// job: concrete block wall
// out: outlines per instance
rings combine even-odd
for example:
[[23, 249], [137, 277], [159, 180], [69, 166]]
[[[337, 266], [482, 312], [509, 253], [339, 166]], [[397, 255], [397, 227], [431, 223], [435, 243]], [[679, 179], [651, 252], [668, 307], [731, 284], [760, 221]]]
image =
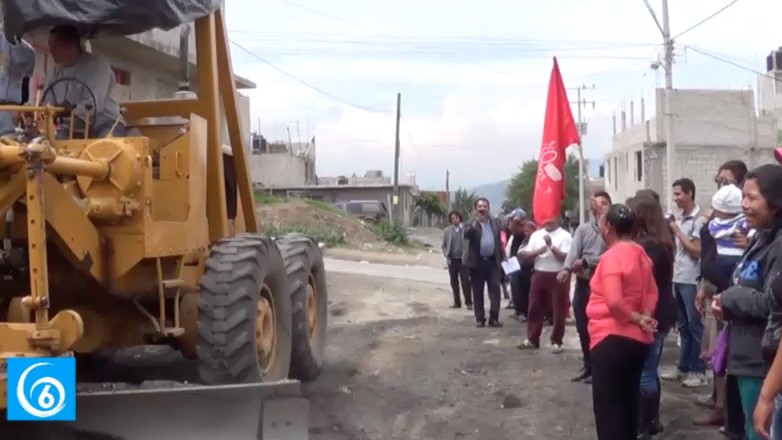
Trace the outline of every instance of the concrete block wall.
[[[773, 148], [777, 143], [777, 120], [770, 114], [755, 115], [753, 90], [675, 90], [672, 99], [676, 148], [674, 178], [688, 177], [694, 180], [699, 203], [710, 204], [711, 193], [714, 188], [714, 176], [718, 167], [728, 160], [736, 159], [745, 161], [750, 168], [773, 161]], [[657, 118], [632, 126], [614, 136], [612, 150], [606, 157], [607, 188], [619, 201], [633, 195], [638, 189], [649, 188], [669, 198], [671, 189], [665, 188], [667, 171], [665, 164], [665, 127], [659, 117], [665, 114], [662, 107], [664, 90], [658, 89], [656, 95]], [[643, 160], [642, 178], [639, 179], [637, 168], [639, 151]], [[701, 194], [697, 189], [702, 187], [709, 189]]]
[[[775, 163], [772, 147], [768, 147], [751, 150], [740, 150], [731, 146], [714, 146], [706, 148], [695, 146], [677, 146], [676, 162], [682, 171], [674, 176], [674, 180], [683, 177], [692, 178], [696, 187], [696, 200], [701, 206], [706, 207], [710, 206], [712, 196], [717, 187], [714, 181], [718, 167], [729, 160], [743, 160], [750, 169], [768, 163]], [[607, 190], [617, 201], [622, 201], [629, 197], [633, 196], [638, 189], [648, 188], [660, 193], [664, 207], [671, 194], [671, 189], [666, 187], [666, 183], [664, 179], [667, 169], [666, 164], [666, 150], [664, 144], [645, 149], [644, 165], [645, 171], [643, 182], [621, 182], [606, 184]]]
[[253, 183], [262, 185], [267, 188], [282, 187], [299, 187], [307, 184], [306, 173], [306, 162], [305, 158], [285, 153], [270, 153], [266, 154], [253, 154], [249, 155], [249, 165]]

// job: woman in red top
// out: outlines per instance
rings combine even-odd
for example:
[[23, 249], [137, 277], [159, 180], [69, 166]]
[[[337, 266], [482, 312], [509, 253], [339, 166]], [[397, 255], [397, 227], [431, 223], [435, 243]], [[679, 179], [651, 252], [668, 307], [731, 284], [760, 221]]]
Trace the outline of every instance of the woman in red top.
[[587, 307], [588, 325], [593, 381], [593, 404], [598, 440], [631, 440], [636, 438], [638, 432], [639, 412], [639, 383], [648, 347], [653, 342], [657, 324], [652, 315], [656, 308], [658, 293], [653, 275], [652, 264], [643, 247], [633, 241], [635, 213], [624, 204], [613, 204], [600, 220], [599, 227], [607, 249], [601, 258], [590, 283], [591, 294]]

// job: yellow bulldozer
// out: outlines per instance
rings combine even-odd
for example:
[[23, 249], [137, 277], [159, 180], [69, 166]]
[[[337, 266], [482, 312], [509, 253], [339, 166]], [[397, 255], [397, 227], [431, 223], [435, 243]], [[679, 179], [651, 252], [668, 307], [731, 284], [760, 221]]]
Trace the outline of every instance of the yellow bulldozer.
[[[156, 28], [169, 30], [181, 25], [194, 30], [197, 56], [193, 91], [182, 90], [170, 99], [120, 103], [127, 131], [126, 136], [89, 137], [90, 116], [81, 121], [82, 132], [73, 128], [79, 117], [49, 98], [53, 82], [37, 91], [29, 104], [0, 106], [0, 112], [13, 112], [24, 121], [13, 135], [0, 137], [0, 282], [0, 412], [6, 409], [6, 400], [27, 390], [9, 380], [6, 368], [16, 358], [75, 358], [78, 379], [75, 402], [76, 420], [63, 422], [0, 422], [0, 438], [69, 438], [38, 431], [62, 429], [102, 438], [133, 440], [187, 439], [192, 440], [307, 440], [309, 404], [300, 393], [300, 382], [317, 379], [323, 362], [326, 335], [327, 291], [323, 259], [316, 241], [302, 234], [268, 238], [260, 232], [244, 137], [241, 130], [224, 13], [220, 0], [2, 0], [4, 31], [8, 39], [60, 24], [77, 26], [87, 38], [133, 34]], [[135, 347], [152, 345], [173, 347], [198, 374], [195, 379], [162, 383], [153, 377], [144, 382], [89, 385], [95, 358]], [[185, 72], [189, 65], [186, 33], [181, 55]], [[229, 133], [230, 147], [222, 145], [223, 116]], [[64, 78], [80, 85], [88, 98], [91, 93], [79, 78]], [[35, 386], [22, 398], [35, 398]]]

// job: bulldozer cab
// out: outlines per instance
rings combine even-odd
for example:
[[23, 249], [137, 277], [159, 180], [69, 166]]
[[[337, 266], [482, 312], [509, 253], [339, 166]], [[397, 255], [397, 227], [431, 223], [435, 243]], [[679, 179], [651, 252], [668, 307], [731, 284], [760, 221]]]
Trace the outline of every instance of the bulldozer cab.
[[[44, 98], [59, 80], [79, 83], [89, 97], [89, 84], [79, 78], [58, 78], [36, 92], [27, 106], [0, 105], [0, 112], [22, 113], [24, 121], [14, 134], [0, 137], [0, 213], [4, 213], [0, 256], [0, 409], [11, 415], [30, 408], [29, 398], [35, 390], [25, 388], [25, 376], [12, 378], [19, 358], [48, 360], [75, 357], [77, 374], [91, 375], [78, 367], [90, 364], [96, 355], [146, 345], [172, 348], [183, 364], [198, 371], [195, 380], [175, 379], [176, 386], [139, 388], [135, 386], [77, 388], [77, 417], [65, 425], [128, 440], [161, 440], [179, 436], [190, 438], [296, 440], [307, 439], [308, 402], [300, 397], [299, 381], [314, 380], [321, 371], [325, 346], [327, 292], [322, 255], [315, 239], [297, 234], [274, 238], [261, 235], [240, 121], [222, 1], [214, 0], [2, 0], [5, 38], [15, 42], [28, 32], [63, 25], [73, 26], [85, 38], [126, 35], [184, 25], [183, 42], [191, 25], [196, 41], [196, 90], [182, 90], [170, 99], [123, 102], [114, 124], [125, 124], [125, 134], [96, 136], [90, 129], [101, 103], [95, 99], [78, 114], [69, 104]], [[202, 419], [205, 412], [217, 414], [231, 428]], [[224, 119], [230, 146], [221, 143]], [[39, 421], [56, 413], [39, 410]], [[81, 131], [73, 129], [81, 116]], [[172, 426], [194, 429], [173, 430]]]

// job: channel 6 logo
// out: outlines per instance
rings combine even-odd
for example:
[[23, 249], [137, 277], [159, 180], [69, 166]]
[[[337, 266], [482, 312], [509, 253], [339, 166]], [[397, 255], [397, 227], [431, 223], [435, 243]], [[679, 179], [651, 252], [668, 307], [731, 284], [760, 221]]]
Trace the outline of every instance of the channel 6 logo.
[[61, 358], [7, 358], [7, 420], [12, 421], [74, 421], [76, 416], [75, 403], [75, 386], [76, 380], [75, 369], [75, 358], [69, 357]]

